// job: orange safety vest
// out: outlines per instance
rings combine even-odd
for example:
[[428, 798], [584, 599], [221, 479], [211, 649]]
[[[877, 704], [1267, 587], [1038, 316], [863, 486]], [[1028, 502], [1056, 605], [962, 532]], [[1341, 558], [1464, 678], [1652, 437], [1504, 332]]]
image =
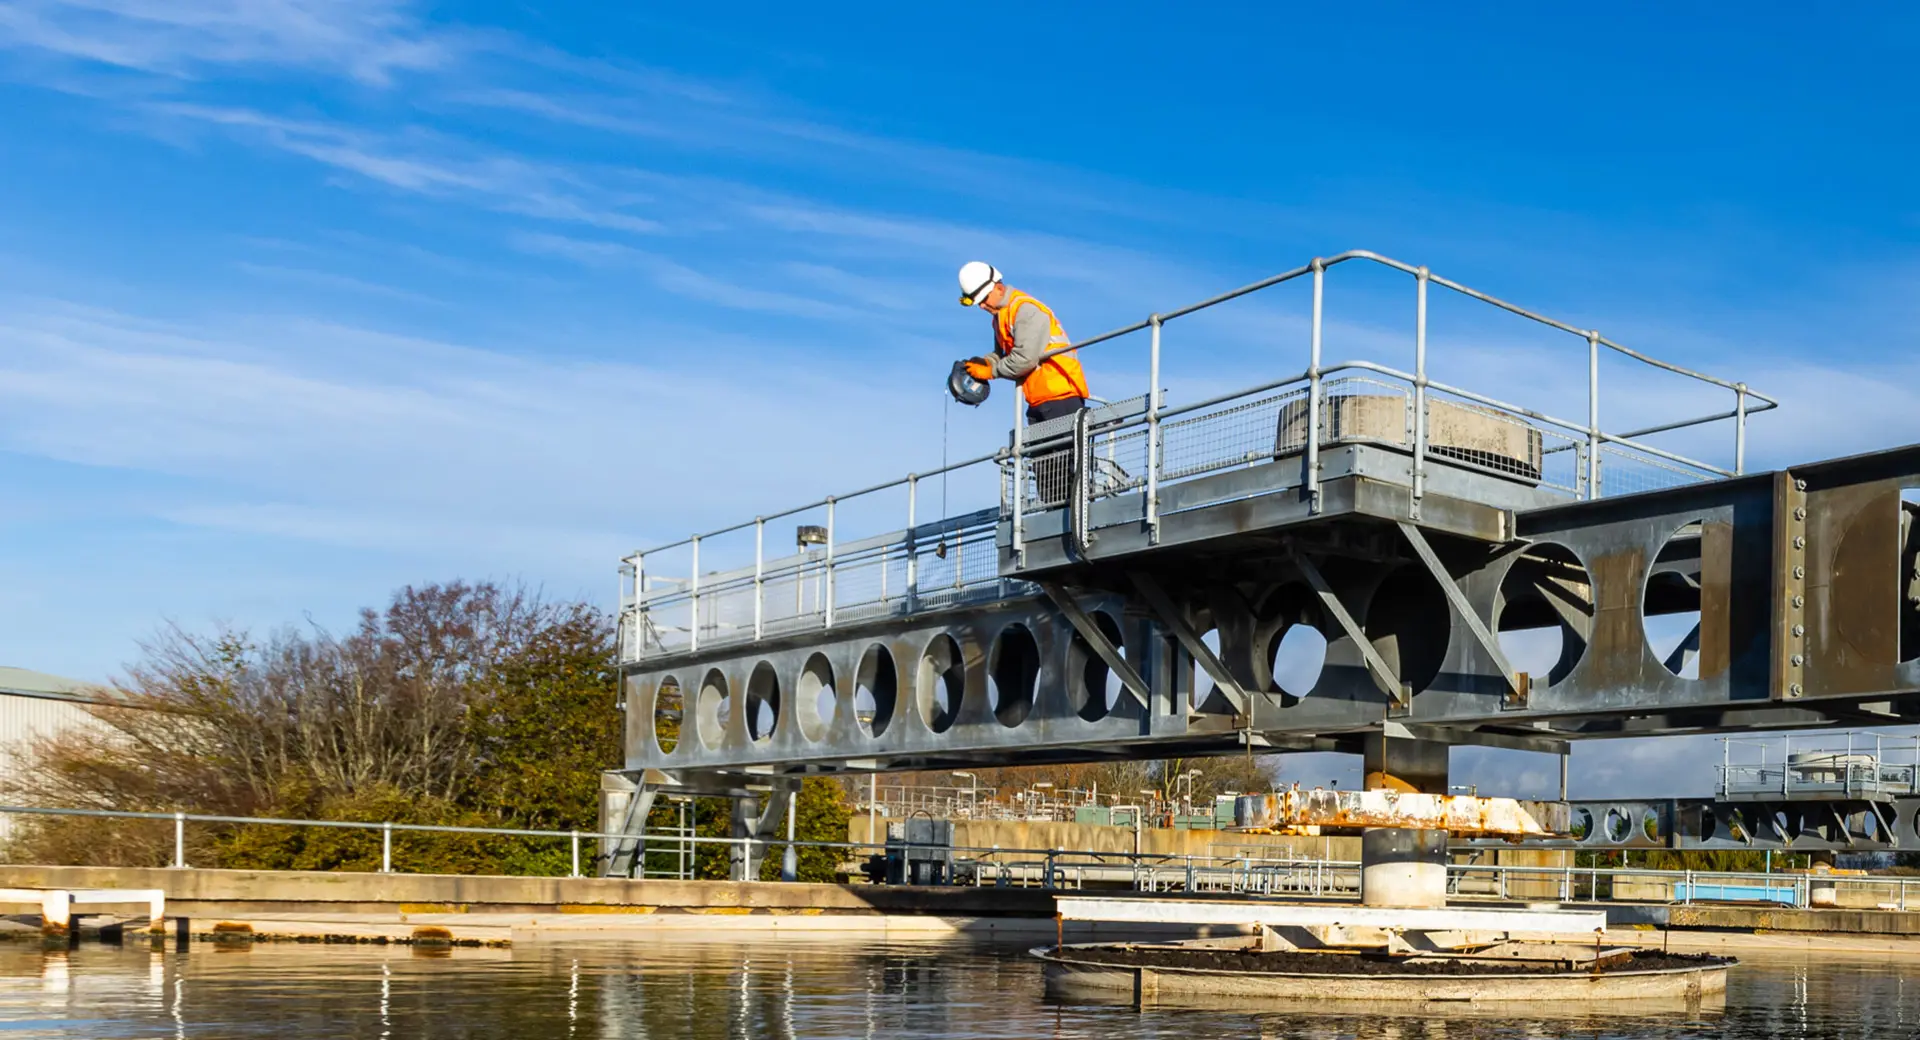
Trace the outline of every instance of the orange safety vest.
[[[1086, 398], [1091, 396], [1075, 350], [1048, 357], [1021, 381], [1021, 389], [1029, 407], [1073, 397]], [[1004, 357], [1011, 353], [1014, 346], [1013, 333], [1015, 316], [1020, 307], [1030, 305], [1038, 309], [1047, 317], [1050, 327], [1047, 349], [1052, 350], [1069, 345], [1070, 341], [1052, 311], [1037, 299], [1019, 290], [1007, 286], [1005, 300], [993, 320], [997, 352]]]

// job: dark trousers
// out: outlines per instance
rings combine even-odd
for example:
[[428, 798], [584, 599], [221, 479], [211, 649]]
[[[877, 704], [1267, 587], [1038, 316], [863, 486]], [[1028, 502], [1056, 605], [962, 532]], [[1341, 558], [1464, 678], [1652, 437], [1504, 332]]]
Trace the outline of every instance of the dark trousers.
[[[1071, 453], [1065, 449], [1038, 454], [1030, 462], [1037, 496], [1043, 508], [1052, 508], [1065, 504], [1071, 490], [1072, 472]], [[1085, 399], [1076, 397], [1055, 400], [1029, 406], [1025, 415], [1030, 425], [1070, 415], [1086, 407]]]
[[1026, 419], [1030, 425], [1072, 414], [1086, 407], [1086, 399], [1076, 397], [1055, 400], [1029, 406], [1026, 412]]

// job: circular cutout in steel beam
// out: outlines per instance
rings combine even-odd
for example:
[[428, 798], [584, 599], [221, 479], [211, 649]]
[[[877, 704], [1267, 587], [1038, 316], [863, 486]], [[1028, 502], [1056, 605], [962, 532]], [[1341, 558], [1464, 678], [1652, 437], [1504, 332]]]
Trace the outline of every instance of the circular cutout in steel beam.
[[1632, 835], [1633, 825], [1629, 813], [1621, 807], [1615, 806], [1607, 810], [1604, 818], [1603, 833], [1607, 840], [1614, 844], [1623, 844]]
[[1583, 807], [1575, 807], [1570, 814], [1569, 827], [1569, 834], [1576, 842], [1585, 842], [1594, 835], [1593, 818], [1590, 810]]
[[[1076, 713], [1081, 719], [1092, 722], [1105, 718], [1119, 701], [1127, 695], [1121, 679], [1076, 631], [1069, 642], [1068, 673], [1073, 679], [1072, 698]], [[1100, 633], [1124, 656], [1126, 651], [1120, 626], [1111, 615], [1103, 611], [1092, 611], [1089, 615]]]
[[724, 745], [730, 724], [733, 702], [725, 675], [717, 668], [708, 672], [702, 683], [696, 705], [696, 732], [703, 746], [709, 749], [716, 749]]
[[1648, 649], [1668, 672], [1685, 679], [1698, 679], [1701, 631], [1701, 554], [1703, 523], [1696, 520], [1681, 526], [1667, 539], [1650, 566], [1642, 595], [1643, 629]]
[[1403, 684], [1417, 694], [1432, 684], [1444, 662], [1452, 634], [1452, 613], [1443, 590], [1424, 569], [1416, 566], [1399, 567], [1382, 582], [1371, 597], [1363, 632]]
[[825, 654], [815, 653], [807, 660], [796, 685], [796, 715], [803, 735], [808, 741], [817, 742], [823, 740], [832, 730], [838, 708], [838, 698], [832, 666]]
[[989, 707], [1002, 725], [1009, 728], [1017, 727], [1030, 715], [1034, 705], [1040, 662], [1038, 646], [1030, 630], [1024, 624], [1014, 623], [1002, 630], [995, 640], [989, 662], [987, 695]]
[[1710, 807], [1702, 806], [1693, 810], [1697, 841], [1703, 844], [1713, 839], [1718, 829], [1718, 821]]
[[1747, 821], [1745, 813], [1740, 808], [1733, 808], [1725, 814], [1728, 838], [1747, 844], [1751, 844], [1752, 838], [1752, 833]]
[[958, 644], [950, 635], [942, 634], [934, 638], [923, 653], [917, 669], [916, 696], [923, 720], [934, 733], [943, 733], [950, 729], [959, 716], [963, 701], [966, 683], [964, 662]]
[[685, 715], [683, 693], [677, 677], [668, 676], [660, 680], [656, 686], [654, 699], [653, 730], [656, 744], [662, 753], [671, 753], [679, 743]]
[[1500, 648], [1514, 669], [1541, 680], [1545, 686], [1558, 683], [1573, 671], [1586, 651], [1591, 634], [1594, 611], [1591, 577], [1582, 562], [1566, 547], [1550, 543], [1538, 543], [1514, 559], [1502, 580], [1495, 604], [1495, 625]]
[[898, 673], [894, 659], [886, 646], [874, 644], [865, 651], [856, 671], [855, 680], [854, 712], [857, 724], [870, 736], [878, 736], [884, 733], [894, 714], [897, 700]]
[[[1176, 709], [1199, 711], [1214, 695], [1216, 685], [1212, 677], [1196, 660], [1192, 666], [1191, 705], [1176, 705]], [[1218, 628], [1208, 627], [1200, 637], [1200, 642], [1210, 650], [1216, 659], [1222, 658], [1221, 635]]]
[[1304, 698], [1312, 692], [1324, 672], [1329, 644], [1325, 635], [1312, 625], [1302, 622], [1294, 622], [1285, 626], [1269, 644], [1269, 671], [1275, 685], [1283, 693], [1294, 698]]
[[778, 724], [781, 707], [781, 693], [778, 675], [771, 662], [761, 661], [755, 668], [749, 678], [745, 704], [746, 710], [745, 718], [749, 739], [757, 743], [763, 743], [771, 739]]

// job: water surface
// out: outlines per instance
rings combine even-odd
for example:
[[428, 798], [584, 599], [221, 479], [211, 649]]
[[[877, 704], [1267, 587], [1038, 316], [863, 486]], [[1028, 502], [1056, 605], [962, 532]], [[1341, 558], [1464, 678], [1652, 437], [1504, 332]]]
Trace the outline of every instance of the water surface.
[[434, 955], [404, 947], [195, 944], [187, 954], [96, 946], [48, 954], [31, 944], [0, 944], [0, 1038], [76, 1037], [621, 1038], [1095, 1038], [1099, 1040], [1216, 1037], [1306, 1038], [1705, 1037], [1762, 1038], [1913, 1036], [1920, 1031], [1920, 984], [1904, 978], [1918, 962], [1893, 958], [1771, 955], [1749, 958], [1731, 974], [1725, 1006], [1592, 1009], [1541, 1006], [1492, 1013], [1455, 1007], [1385, 1014], [1365, 1009], [1262, 1007], [1138, 1008], [1067, 999], [1048, 993], [1037, 965], [1018, 947], [965, 944], [813, 943], [524, 945], [508, 950], [458, 950]]

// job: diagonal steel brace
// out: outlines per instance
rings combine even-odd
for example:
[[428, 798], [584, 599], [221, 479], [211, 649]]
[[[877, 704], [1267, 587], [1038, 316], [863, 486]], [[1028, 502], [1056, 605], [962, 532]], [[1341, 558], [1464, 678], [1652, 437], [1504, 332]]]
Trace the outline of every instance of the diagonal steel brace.
[[1129, 577], [1159, 620], [1210, 677], [1238, 714], [1246, 715], [1251, 699], [1214, 653], [1185, 622], [1181, 613], [1155, 579], [1145, 573], [1131, 572]]
[[1088, 644], [1144, 710], [1151, 711], [1151, 692], [1147, 685], [1069, 592], [1062, 586], [1055, 582], [1039, 581], [1039, 585], [1060, 609], [1077, 632]]
[[614, 832], [623, 836], [609, 843], [604, 870], [608, 876], [636, 877], [641, 875], [646, 853], [644, 837], [645, 826], [659, 791], [659, 786], [649, 781], [644, 772], [631, 793], [624, 812]]
[[1513, 697], [1524, 700], [1528, 693], [1498, 645], [1498, 641], [1483, 621], [1474, 611], [1465, 596], [1417, 526], [1405, 521], [1398, 521], [1397, 525], [1423, 563], [1438, 583], [1452, 607], [1465, 623], [1483, 650], [1499, 670]]
[[1375, 648], [1316, 566], [1306, 555], [1289, 546], [1289, 552], [1293, 561], [1318, 596], [1323, 606], [1359, 650], [1367, 668], [1397, 706], [1404, 709], [1410, 706], [1411, 696], [1397, 675]]

